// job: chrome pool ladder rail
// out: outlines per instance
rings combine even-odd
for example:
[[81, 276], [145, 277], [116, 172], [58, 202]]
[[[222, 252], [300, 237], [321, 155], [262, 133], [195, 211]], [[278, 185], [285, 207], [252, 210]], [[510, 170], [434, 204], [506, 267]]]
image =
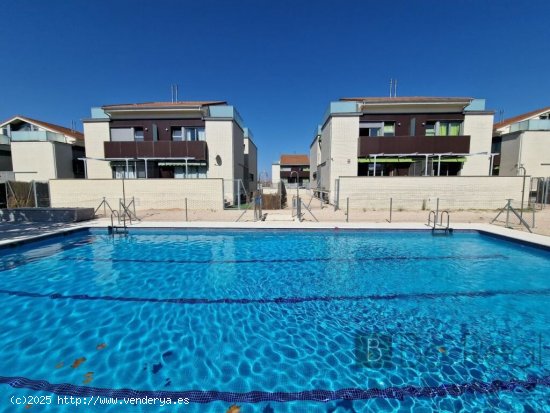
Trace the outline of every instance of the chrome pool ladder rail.
[[[122, 216], [122, 225], [120, 225], [120, 215], [118, 215], [117, 211], [113, 211], [111, 214], [111, 225], [107, 227], [108, 231], [108, 234], [113, 236], [116, 234], [123, 235], [127, 235], [128, 233], [128, 228], [126, 222], [126, 216], [124, 213]], [[114, 225], [114, 223], [113, 216], [117, 216], [119, 225]]]
[[[448, 235], [453, 233], [453, 228], [450, 227], [450, 214], [448, 210], [440, 211], [439, 216], [438, 216], [436, 211], [432, 210], [429, 214], [428, 221], [428, 225], [432, 230], [432, 235]], [[444, 219], [446, 216], [446, 222], [444, 225]], [[433, 221], [431, 220], [433, 215]]]

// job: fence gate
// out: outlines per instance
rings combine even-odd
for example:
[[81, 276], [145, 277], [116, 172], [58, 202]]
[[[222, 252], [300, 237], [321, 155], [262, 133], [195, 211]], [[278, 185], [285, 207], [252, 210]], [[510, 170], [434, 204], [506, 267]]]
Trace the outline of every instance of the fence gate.
[[[45, 182], [37, 182], [35, 181], [27, 182], [7, 181], [3, 184], [6, 186], [4, 192], [6, 200], [6, 206], [9, 208], [34, 207], [50, 207], [49, 183]], [[0, 206], [1, 204], [1, 197], [0, 199]]]
[[49, 183], [45, 182], [38, 182], [34, 181], [34, 188], [33, 188], [35, 196], [35, 207], [50, 207], [50, 202]]
[[535, 177], [531, 179], [530, 183], [529, 200], [529, 204], [541, 204], [541, 207], [550, 204], [550, 177]]

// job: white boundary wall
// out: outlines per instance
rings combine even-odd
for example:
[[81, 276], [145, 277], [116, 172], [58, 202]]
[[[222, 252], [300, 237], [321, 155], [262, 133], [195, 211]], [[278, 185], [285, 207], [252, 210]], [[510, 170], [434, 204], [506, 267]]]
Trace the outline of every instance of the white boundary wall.
[[[521, 203], [523, 177], [468, 177], [454, 176], [452, 177], [341, 177], [337, 183], [336, 194], [339, 208], [345, 210], [348, 197], [350, 209], [364, 209], [368, 210], [389, 209], [390, 204], [391, 197], [393, 210], [435, 210], [437, 201], [439, 197], [439, 209], [496, 209], [501, 208], [505, 205], [508, 198], [513, 198], [513, 207], [519, 207]], [[525, 198], [524, 205], [527, 206], [530, 177], [525, 179]]]
[[[124, 187], [127, 204], [134, 196], [137, 210], [158, 209], [184, 209], [186, 197], [188, 210], [223, 210], [223, 179], [129, 179], [124, 181]], [[104, 196], [113, 209], [118, 210], [119, 201], [123, 196], [123, 180], [117, 179], [84, 179], [82, 180], [50, 180], [50, 195], [52, 207], [89, 207], [98, 208]]]

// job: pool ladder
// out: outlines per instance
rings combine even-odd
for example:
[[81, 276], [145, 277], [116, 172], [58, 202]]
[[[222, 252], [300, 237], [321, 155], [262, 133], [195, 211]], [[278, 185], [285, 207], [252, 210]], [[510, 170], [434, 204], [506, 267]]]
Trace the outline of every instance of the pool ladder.
[[[118, 216], [117, 211], [113, 211], [111, 214], [111, 225], [107, 227], [108, 231], [108, 234], [114, 236], [115, 234], [122, 235], [127, 235], [128, 233], [128, 228], [126, 222], [126, 214], [122, 214], [122, 225], [120, 225], [120, 216]], [[114, 225], [114, 223], [113, 216], [116, 215], [119, 219], [119, 225]]]
[[[450, 216], [449, 211], [445, 210], [441, 211], [438, 217], [438, 212], [433, 210], [429, 214], [428, 221], [428, 225], [432, 230], [432, 235], [451, 235], [453, 232], [453, 228], [450, 227]], [[446, 217], [446, 224], [443, 224], [444, 220], [444, 217]]]

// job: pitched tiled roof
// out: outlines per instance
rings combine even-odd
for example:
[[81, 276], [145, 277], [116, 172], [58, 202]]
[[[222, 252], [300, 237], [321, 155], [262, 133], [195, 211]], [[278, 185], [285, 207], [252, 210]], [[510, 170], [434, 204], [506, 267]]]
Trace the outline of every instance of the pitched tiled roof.
[[414, 96], [406, 96], [401, 97], [361, 97], [341, 98], [340, 101], [354, 101], [368, 103], [437, 103], [454, 102], [467, 103], [471, 102], [474, 98], [466, 97], [436, 97]]
[[105, 110], [119, 109], [150, 108], [167, 108], [190, 107], [199, 106], [222, 105], [228, 103], [225, 101], [180, 101], [176, 102], [150, 102], [140, 103], [122, 104], [106, 105], [101, 108]]
[[309, 165], [309, 157], [306, 155], [281, 155], [280, 162], [281, 165]]
[[12, 122], [17, 119], [40, 126], [48, 130], [68, 136], [78, 140], [84, 140], [84, 136], [81, 132], [68, 128], [54, 124], [34, 119], [25, 116], [17, 115], [3, 122], [0, 125], [4, 125]]
[[550, 111], [550, 106], [543, 108], [532, 111], [509, 118], [502, 121], [494, 124], [494, 130], [499, 129], [527, 119], [531, 118], [540, 114]]

